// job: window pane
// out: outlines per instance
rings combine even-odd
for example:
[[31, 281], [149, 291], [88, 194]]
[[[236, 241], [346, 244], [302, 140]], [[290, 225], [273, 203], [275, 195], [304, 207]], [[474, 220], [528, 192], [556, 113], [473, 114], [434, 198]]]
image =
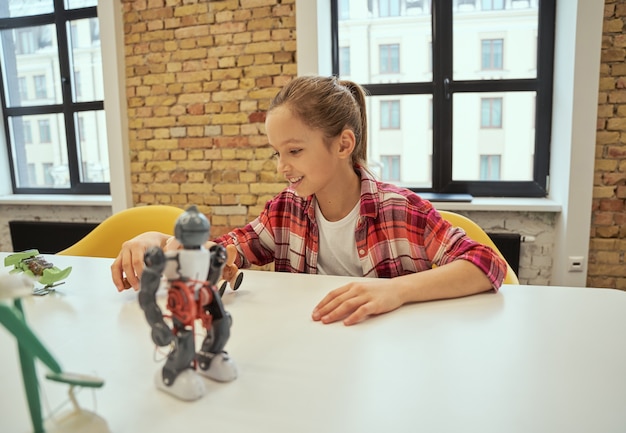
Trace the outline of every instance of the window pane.
[[30, 27], [0, 31], [0, 38], [2, 39], [0, 60], [4, 85], [7, 92], [7, 107], [13, 107], [58, 104], [62, 102], [61, 85], [57, 47], [56, 34], [53, 24], [44, 26]]
[[338, 8], [339, 20], [345, 20], [350, 18], [350, 9], [349, 4], [350, 0], [338, 0]]
[[97, 6], [97, 4], [98, 0], [65, 0], [65, 8], [68, 9], [81, 8], [86, 7]]
[[350, 47], [341, 47], [339, 51], [340, 75], [344, 78], [350, 75], [351, 71], [350, 56]]
[[502, 69], [503, 67], [502, 58], [503, 60], [503, 41], [500, 39], [486, 39], [481, 41], [482, 51], [482, 63], [481, 67], [483, 70], [492, 69]]
[[73, 99], [74, 102], [85, 102], [103, 99], [103, 84], [101, 54], [98, 21], [96, 17], [88, 19], [78, 20], [68, 23], [69, 45], [73, 75], [72, 81]]
[[62, 114], [47, 114], [43, 115], [18, 116], [9, 118], [9, 125], [12, 144], [13, 163], [16, 175], [16, 183], [18, 187], [29, 188], [66, 188], [70, 185], [65, 131]]
[[92, 183], [110, 182], [106, 129], [104, 111], [88, 111], [75, 114], [76, 133], [76, 137], [80, 154], [79, 156], [81, 161], [80, 174], [81, 182]]
[[381, 101], [380, 119], [380, 123], [381, 129], [396, 129], [400, 128], [400, 101]]
[[0, 0], [0, 18], [6, 18], [28, 16], [50, 13], [54, 11], [53, 0]]
[[[340, 47], [350, 47], [350, 79], [361, 84], [367, 84], [409, 82], [427, 82], [432, 80], [431, 42], [432, 38], [430, 6], [429, 2], [407, 2], [405, 7], [400, 8], [398, 0], [377, 0], [373, 2], [359, 1], [350, 3], [350, 19], [340, 19], [338, 23], [338, 41]], [[380, 19], [381, 9], [388, 16], [395, 14], [403, 19]]]
[[[481, 177], [481, 155], [499, 155], [498, 168], [500, 181], [529, 181], [533, 179], [533, 162], [535, 142], [535, 92], [504, 92], [499, 94], [461, 93], [453, 95], [453, 181], [486, 180]], [[497, 123], [502, 127], [492, 127]]]
[[480, 155], [480, 180], [487, 181], [496, 181], [500, 180], [500, 165], [501, 155]]
[[[395, 97], [397, 100], [390, 101], [388, 96], [371, 96], [367, 98], [367, 109], [369, 122], [368, 137], [368, 164], [378, 177], [390, 176], [394, 173], [399, 173], [399, 179], [394, 179], [394, 183], [409, 187], [428, 188], [432, 186], [432, 172], [431, 167], [432, 147], [432, 131], [430, 127], [431, 95], [404, 95]], [[398, 160], [395, 166], [384, 158], [392, 155], [397, 156]], [[383, 122], [397, 122], [397, 128], [388, 130], [389, 125]], [[384, 172], [392, 168], [396, 171]]]
[[505, 9], [501, 0], [482, 1], [482, 11], [458, 7], [453, 10], [453, 48], [454, 80], [510, 79], [537, 78], [537, 47], [538, 11], [537, 6], [524, 9]]
[[382, 171], [381, 180], [388, 182], [395, 182], [400, 181], [401, 177], [400, 170], [400, 163], [401, 157], [398, 155], [381, 155]]

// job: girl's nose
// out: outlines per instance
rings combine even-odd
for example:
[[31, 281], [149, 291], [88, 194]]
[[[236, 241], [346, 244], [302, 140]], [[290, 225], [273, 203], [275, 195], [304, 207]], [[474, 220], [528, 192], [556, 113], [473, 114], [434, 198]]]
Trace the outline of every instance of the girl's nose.
[[277, 168], [277, 172], [280, 173], [285, 172], [288, 167], [288, 166], [285, 161], [285, 159], [280, 156], [277, 156], [276, 159]]

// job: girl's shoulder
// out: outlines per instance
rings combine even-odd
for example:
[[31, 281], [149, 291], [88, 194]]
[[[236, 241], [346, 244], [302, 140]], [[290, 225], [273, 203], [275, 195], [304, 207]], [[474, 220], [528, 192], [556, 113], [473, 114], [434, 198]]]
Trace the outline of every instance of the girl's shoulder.
[[373, 195], [377, 197], [381, 205], [389, 203], [404, 204], [409, 207], [415, 207], [428, 212], [433, 206], [429, 201], [419, 196], [419, 194], [404, 187], [398, 186], [394, 184], [376, 180], [372, 186], [374, 190], [374, 194]]

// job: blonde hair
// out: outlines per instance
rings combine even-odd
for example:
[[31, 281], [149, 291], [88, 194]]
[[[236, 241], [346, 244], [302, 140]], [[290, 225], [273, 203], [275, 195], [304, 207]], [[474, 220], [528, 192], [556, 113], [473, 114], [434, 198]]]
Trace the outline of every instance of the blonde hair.
[[366, 168], [367, 158], [367, 118], [365, 102], [365, 92], [361, 86], [349, 80], [340, 80], [335, 77], [305, 76], [295, 78], [284, 86], [270, 104], [268, 113], [280, 106], [285, 105], [302, 121], [310, 127], [323, 132], [326, 142], [339, 135], [346, 129], [353, 130], [356, 142], [352, 157], [353, 166], [360, 165]]

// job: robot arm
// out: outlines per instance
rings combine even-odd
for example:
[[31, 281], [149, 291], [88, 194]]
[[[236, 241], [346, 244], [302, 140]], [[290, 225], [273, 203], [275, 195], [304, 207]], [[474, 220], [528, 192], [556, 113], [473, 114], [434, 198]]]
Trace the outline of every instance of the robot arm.
[[154, 343], [159, 346], [165, 346], [169, 344], [175, 339], [172, 331], [164, 321], [162, 312], [156, 302], [156, 293], [159, 287], [162, 273], [165, 267], [166, 257], [162, 250], [157, 247], [152, 247], [145, 253], [144, 260], [146, 266], [141, 277], [138, 299], [140, 305], [145, 314], [146, 319], [152, 330], [151, 336]]
[[209, 250], [210, 254], [210, 267], [209, 271], [208, 280], [210, 283], [211, 287], [215, 287], [217, 283], [220, 279], [222, 275], [223, 270], [227, 260], [226, 249], [221, 245], [216, 244], [211, 246]]

